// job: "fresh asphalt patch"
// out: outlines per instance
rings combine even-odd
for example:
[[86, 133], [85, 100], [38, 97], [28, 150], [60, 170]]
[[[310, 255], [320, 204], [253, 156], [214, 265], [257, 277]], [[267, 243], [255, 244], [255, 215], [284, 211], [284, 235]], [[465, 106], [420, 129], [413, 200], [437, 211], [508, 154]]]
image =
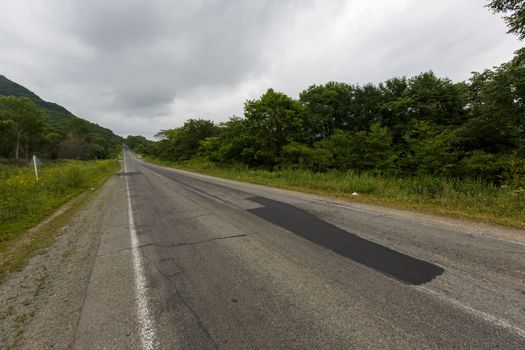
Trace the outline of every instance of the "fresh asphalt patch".
[[419, 285], [429, 282], [444, 272], [443, 268], [428, 262], [410, 256], [362, 238], [355, 234], [346, 231], [311, 214], [306, 211], [285, 203], [258, 196], [247, 199], [265, 206], [260, 208], [246, 209], [251, 213], [270, 222], [294, 233], [310, 241], [335, 252], [340, 255], [408, 284]]

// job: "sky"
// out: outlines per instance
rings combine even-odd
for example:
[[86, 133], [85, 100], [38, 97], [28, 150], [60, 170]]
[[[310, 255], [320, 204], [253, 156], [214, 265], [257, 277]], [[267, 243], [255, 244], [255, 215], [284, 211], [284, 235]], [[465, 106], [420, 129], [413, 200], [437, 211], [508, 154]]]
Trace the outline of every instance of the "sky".
[[186, 0], [0, 0], [0, 74], [28, 88], [44, 99], [62, 105], [78, 116], [111, 129], [119, 135], [143, 135], [151, 139], [158, 130], [181, 126], [188, 117], [224, 121], [233, 115], [242, 115], [245, 100], [259, 98], [269, 87], [295, 98], [310, 85], [336, 81], [354, 84], [375, 83], [397, 76], [412, 76], [429, 70], [455, 81], [467, 80], [471, 73], [506, 62], [524, 44], [508, 33], [504, 21], [484, 7], [486, 0]]

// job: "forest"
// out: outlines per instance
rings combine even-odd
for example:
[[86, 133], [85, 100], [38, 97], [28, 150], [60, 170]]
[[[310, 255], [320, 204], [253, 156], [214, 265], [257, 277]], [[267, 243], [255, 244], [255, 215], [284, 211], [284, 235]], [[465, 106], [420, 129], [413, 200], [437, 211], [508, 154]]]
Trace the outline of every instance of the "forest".
[[318, 172], [333, 170], [372, 172], [398, 176], [431, 175], [450, 177], [483, 179], [497, 184], [525, 176], [525, 49], [518, 50], [511, 61], [479, 73], [473, 73], [467, 82], [454, 82], [446, 78], [440, 78], [430, 71], [409, 78], [396, 77], [377, 84], [360, 85], [335, 82], [311, 86], [300, 93], [298, 100], [270, 88], [258, 99], [245, 101], [243, 117], [233, 116], [227, 121], [219, 124], [203, 119], [189, 119], [179, 128], [158, 131], [156, 143], [139, 136], [129, 136], [125, 142], [136, 152], [161, 159], [178, 162], [193, 159], [202, 159], [221, 164], [240, 164], [253, 168], [272, 170], [287, 168], [309, 169]]
[[[239, 165], [253, 169], [277, 170], [284, 169], [299, 169], [317, 172], [348, 171], [399, 177], [428, 176], [461, 179], [473, 179], [497, 185], [507, 182], [522, 183], [525, 175], [525, 47], [516, 52], [510, 61], [482, 72], [474, 72], [466, 82], [454, 82], [428, 71], [413, 77], [394, 77], [378, 84], [350, 84], [343, 82], [332, 82], [308, 87], [295, 99], [269, 88], [259, 99], [245, 101], [243, 116], [232, 116], [228, 121], [218, 124], [206, 119], [188, 119], [182, 127], [158, 131], [156, 143], [139, 136], [129, 136], [125, 141], [136, 152], [165, 161], [179, 162], [191, 160], [206, 161], [224, 165]], [[493, 0], [485, 6], [494, 13], [502, 14], [510, 32], [521, 40], [525, 38], [525, 1]]]
[[46, 102], [26, 88], [0, 75], [0, 158], [11, 159], [15, 164], [25, 163], [34, 154], [41, 158], [52, 159], [77, 159], [81, 160], [110, 158], [115, 156], [121, 147], [122, 138], [116, 135], [110, 130], [75, 116], [61, 106], [54, 103]]

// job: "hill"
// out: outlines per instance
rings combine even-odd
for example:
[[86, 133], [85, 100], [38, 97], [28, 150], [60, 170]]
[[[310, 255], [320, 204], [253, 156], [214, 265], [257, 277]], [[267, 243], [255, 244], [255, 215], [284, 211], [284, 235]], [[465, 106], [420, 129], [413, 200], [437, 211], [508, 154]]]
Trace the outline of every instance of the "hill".
[[78, 133], [78, 129], [89, 139], [95, 149], [104, 149], [108, 155], [122, 143], [123, 139], [119, 136], [113, 133], [111, 130], [76, 116], [63, 107], [55, 103], [49, 102], [42, 99], [34, 93], [25, 87], [10, 80], [4, 76], [0, 74], [0, 96], [6, 96], [27, 97], [37, 105], [47, 119], [51, 128], [63, 135], [67, 135], [71, 133]]

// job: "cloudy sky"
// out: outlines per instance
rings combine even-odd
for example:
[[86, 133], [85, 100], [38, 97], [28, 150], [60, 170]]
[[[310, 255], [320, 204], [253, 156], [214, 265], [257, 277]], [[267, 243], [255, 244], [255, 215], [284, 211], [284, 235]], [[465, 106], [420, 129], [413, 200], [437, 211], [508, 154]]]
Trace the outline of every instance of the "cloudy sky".
[[307, 86], [333, 80], [351, 83], [379, 82], [394, 76], [410, 76], [429, 70], [457, 81], [466, 80], [471, 72], [494, 66], [511, 59], [513, 52], [521, 46], [515, 37], [507, 34], [503, 20], [486, 9], [483, 0], [158, 0], [0, 0], [0, 73], [30, 89], [46, 100], [59, 103], [77, 115], [111, 129], [120, 135], [141, 134], [151, 138], [158, 130], [180, 126], [189, 116], [223, 121], [233, 114], [242, 115], [244, 100], [258, 97], [270, 86], [294, 97]]

